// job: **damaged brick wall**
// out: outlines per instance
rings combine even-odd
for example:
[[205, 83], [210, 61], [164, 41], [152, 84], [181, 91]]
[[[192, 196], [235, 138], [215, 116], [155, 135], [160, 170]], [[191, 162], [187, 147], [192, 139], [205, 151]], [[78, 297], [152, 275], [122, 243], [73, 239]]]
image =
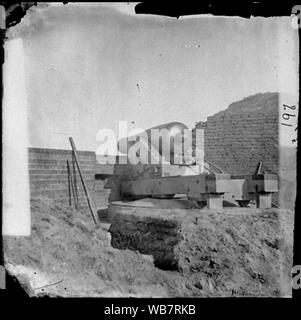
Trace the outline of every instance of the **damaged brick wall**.
[[269, 172], [278, 173], [279, 161], [278, 134], [278, 102], [279, 100], [278, 93], [267, 93], [251, 96], [238, 102], [232, 103], [227, 109], [207, 118], [207, 122], [199, 122], [195, 128], [204, 128], [205, 132], [205, 158], [218, 166], [230, 174], [248, 174], [253, 173], [259, 160], [263, 160], [263, 170]]
[[[87, 202], [77, 168], [73, 166], [72, 155], [71, 151], [67, 150], [36, 148], [29, 148], [28, 152], [29, 166], [30, 192], [31, 199], [32, 198], [39, 196], [47, 197], [68, 204], [70, 195], [68, 179], [67, 160], [69, 160], [75, 183], [79, 201], [79, 205], [81, 209], [87, 209]], [[78, 153], [81, 166], [85, 176], [88, 187], [94, 193], [96, 157], [94, 152], [86, 151], [79, 151]]]

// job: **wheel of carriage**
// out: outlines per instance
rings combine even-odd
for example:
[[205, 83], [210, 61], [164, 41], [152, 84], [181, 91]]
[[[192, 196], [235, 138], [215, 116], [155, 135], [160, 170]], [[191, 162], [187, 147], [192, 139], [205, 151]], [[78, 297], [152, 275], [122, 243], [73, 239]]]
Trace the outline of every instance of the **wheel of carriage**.
[[237, 200], [238, 203], [240, 207], [247, 207], [250, 201], [251, 200]]

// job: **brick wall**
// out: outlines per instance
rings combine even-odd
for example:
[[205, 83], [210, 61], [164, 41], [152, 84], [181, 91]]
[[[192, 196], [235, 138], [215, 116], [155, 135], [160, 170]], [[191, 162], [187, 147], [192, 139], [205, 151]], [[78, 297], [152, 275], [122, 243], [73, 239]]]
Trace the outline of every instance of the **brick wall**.
[[[73, 175], [79, 200], [80, 209], [86, 209], [88, 204], [86, 199], [77, 168], [73, 166], [72, 152], [68, 150], [47, 149], [37, 148], [29, 148], [28, 156], [29, 162], [30, 194], [32, 198], [39, 196], [43, 196], [69, 204], [69, 189], [67, 165], [67, 159], [70, 163], [72, 173], [75, 168], [75, 175]], [[94, 152], [84, 151], [79, 151], [78, 154], [82, 169], [85, 174], [87, 185], [93, 196], [95, 183], [95, 167], [96, 161]]]
[[218, 166], [230, 174], [246, 174], [253, 173], [259, 160], [263, 160], [263, 169], [269, 172], [278, 173], [279, 162], [278, 131], [278, 93], [266, 93], [249, 97], [241, 101], [231, 104], [227, 109], [207, 118], [207, 122], [201, 122], [197, 124], [196, 128], [204, 128], [205, 141], [205, 158]]

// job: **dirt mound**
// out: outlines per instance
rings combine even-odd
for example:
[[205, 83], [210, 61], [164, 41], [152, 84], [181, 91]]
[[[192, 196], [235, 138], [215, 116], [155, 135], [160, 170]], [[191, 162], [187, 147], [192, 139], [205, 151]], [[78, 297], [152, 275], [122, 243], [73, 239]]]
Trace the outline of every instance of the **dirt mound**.
[[32, 233], [30, 237], [4, 237], [4, 247], [6, 267], [11, 274], [15, 275], [30, 295], [41, 294], [68, 296], [165, 296], [169, 294], [157, 279], [160, 275], [155, 272], [151, 257], [146, 257], [131, 251], [121, 251], [111, 248], [109, 244], [109, 235], [104, 225], [95, 226], [90, 216], [58, 203], [45, 199], [31, 200], [32, 212]]
[[[278, 215], [268, 212], [254, 220], [241, 214], [230, 216], [215, 213], [211, 214], [205, 211], [191, 210], [191, 215], [182, 226], [181, 235], [182, 239], [176, 252], [181, 271], [162, 270], [154, 266], [152, 255], [145, 255], [129, 249], [130, 244], [122, 250], [112, 248], [110, 244], [109, 223], [101, 223], [96, 227], [88, 213], [82, 213], [56, 202], [40, 198], [31, 201], [32, 213], [32, 233], [30, 237], [4, 237], [5, 266], [10, 274], [15, 276], [29, 295], [71, 296], [134, 297], [165, 297], [253, 295], [283, 295], [284, 290], [279, 289], [279, 279], [283, 279], [283, 283], [287, 284], [286, 273], [290, 265], [292, 249], [292, 217], [286, 212]], [[181, 216], [185, 220], [182, 209], [177, 209], [177, 215], [171, 215], [171, 219]], [[285, 273], [279, 273], [279, 267], [285, 268]], [[144, 210], [156, 211], [152, 207]], [[284, 220], [279, 225], [279, 219]], [[164, 239], [164, 233], [160, 236]]]
[[292, 231], [293, 219], [292, 213], [288, 210], [271, 209], [263, 211], [255, 209], [228, 208], [218, 211], [209, 210], [157, 209], [136, 208], [132, 211], [128, 208], [121, 208], [119, 215], [116, 208], [110, 229], [112, 236], [112, 246], [122, 249], [127, 248], [147, 254], [153, 254], [156, 265], [164, 269], [176, 269], [186, 277], [190, 278], [190, 283], [197, 286], [205, 293], [216, 296], [222, 295], [257, 296], [291, 296], [290, 283], [292, 260], [292, 247], [293, 235]]
[[196, 223], [188, 223], [182, 224], [183, 241], [176, 248], [180, 267], [183, 273], [197, 279], [201, 273], [203, 279], [210, 279], [213, 292], [229, 295], [233, 294], [243, 296], [287, 296], [291, 295], [290, 283], [291, 279], [291, 271], [293, 260], [293, 234], [292, 229], [293, 217], [290, 211], [271, 209], [263, 211], [248, 209], [229, 209], [226, 214], [213, 213], [198, 215]]
[[278, 113], [278, 107], [279, 93], [276, 92], [272, 93], [268, 92], [266, 93], [259, 93], [245, 98], [239, 101], [230, 104], [228, 108], [215, 114], [214, 116], [230, 116], [235, 114], [246, 113], [255, 113], [253, 112], [260, 113]]

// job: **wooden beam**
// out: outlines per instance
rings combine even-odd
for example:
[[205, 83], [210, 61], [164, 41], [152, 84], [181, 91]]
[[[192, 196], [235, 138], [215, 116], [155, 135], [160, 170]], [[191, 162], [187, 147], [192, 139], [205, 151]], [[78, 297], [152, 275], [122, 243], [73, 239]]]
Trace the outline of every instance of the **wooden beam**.
[[86, 183], [84, 174], [81, 169], [80, 161], [79, 161], [76, 148], [72, 137], [69, 137], [69, 139], [74, 155], [75, 160], [79, 173], [83, 186], [88, 203], [92, 216], [94, 223], [97, 225], [96, 211], [94, 207], [94, 205], [91, 199], [89, 191]]

